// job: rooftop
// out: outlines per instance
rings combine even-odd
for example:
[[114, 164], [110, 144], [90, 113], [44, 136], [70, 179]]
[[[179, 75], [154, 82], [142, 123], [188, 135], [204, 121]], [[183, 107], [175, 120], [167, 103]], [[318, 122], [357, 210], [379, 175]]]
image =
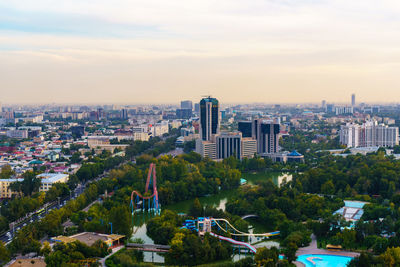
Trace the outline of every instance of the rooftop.
[[42, 183], [54, 183], [68, 176], [68, 174], [60, 173], [44, 173], [37, 175], [37, 178], [41, 178], [42, 179]]

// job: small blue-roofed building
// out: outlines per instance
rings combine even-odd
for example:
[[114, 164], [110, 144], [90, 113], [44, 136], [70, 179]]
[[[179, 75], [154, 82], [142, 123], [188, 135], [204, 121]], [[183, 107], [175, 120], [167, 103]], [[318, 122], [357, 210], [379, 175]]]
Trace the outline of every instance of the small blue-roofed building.
[[295, 150], [285, 156], [287, 157], [287, 162], [304, 162], [304, 156]]
[[68, 181], [69, 177], [69, 175], [68, 174], [60, 173], [43, 173], [36, 176], [41, 179], [41, 185], [39, 189], [39, 191], [44, 192], [48, 191], [55, 183], [65, 183]]

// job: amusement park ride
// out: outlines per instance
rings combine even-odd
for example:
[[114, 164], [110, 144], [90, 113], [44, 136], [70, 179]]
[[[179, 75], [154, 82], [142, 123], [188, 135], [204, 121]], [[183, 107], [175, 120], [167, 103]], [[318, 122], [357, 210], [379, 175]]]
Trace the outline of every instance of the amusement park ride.
[[[256, 253], [257, 249], [250, 244], [242, 241], [236, 240], [235, 238], [247, 236], [248, 237], [252, 236], [263, 237], [269, 237], [279, 235], [280, 232], [278, 231], [267, 233], [262, 233], [258, 234], [254, 233], [247, 233], [237, 230], [229, 221], [225, 219], [221, 219], [204, 217], [199, 217], [195, 220], [186, 220], [182, 228], [186, 228], [190, 230], [197, 231], [200, 236], [202, 236], [206, 233], [208, 233], [212, 236], [217, 238], [221, 240], [229, 242], [235, 245], [242, 246], [246, 247], [251, 253]], [[212, 227], [216, 227], [217, 231], [221, 230], [226, 233], [230, 233], [233, 238], [231, 238], [216, 234], [212, 232]], [[225, 227], [221, 226], [221, 225], [225, 224]]]
[[[194, 220], [186, 220], [182, 228], [185, 228], [193, 231], [197, 231], [200, 236], [204, 236], [206, 232], [212, 236], [224, 241], [226, 241], [238, 246], [245, 246], [251, 253], [256, 253], [257, 249], [249, 243], [237, 240], [239, 237], [269, 237], [279, 235], [279, 231], [258, 234], [254, 233], [247, 233], [237, 230], [227, 219], [217, 218], [199, 217]], [[151, 163], [150, 165], [146, 182], [145, 192], [142, 196], [137, 190], [132, 191], [130, 204], [132, 212], [132, 216], [134, 216], [135, 212], [145, 212], [152, 213], [158, 216], [161, 212], [161, 206], [159, 202], [156, 180], [156, 167], [154, 163]], [[212, 232], [213, 227], [218, 231], [222, 230], [222, 232], [231, 234], [232, 238], [223, 236]], [[153, 188], [152, 193], [148, 193], [151, 183]], [[224, 223], [226, 227], [223, 227]]]
[[[143, 195], [139, 192], [135, 190], [131, 192], [131, 200], [130, 205], [132, 212], [132, 216], [137, 211], [141, 211], [146, 212], [153, 213], [157, 215], [161, 213], [161, 206], [159, 202], [157, 187], [156, 182], [156, 167], [154, 163], [151, 163], [149, 169], [145, 188], [145, 192]], [[152, 183], [153, 188], [152, 195], [148, 194], [149, 188]], [[147, 205], [146, 203], [147, 200]]]

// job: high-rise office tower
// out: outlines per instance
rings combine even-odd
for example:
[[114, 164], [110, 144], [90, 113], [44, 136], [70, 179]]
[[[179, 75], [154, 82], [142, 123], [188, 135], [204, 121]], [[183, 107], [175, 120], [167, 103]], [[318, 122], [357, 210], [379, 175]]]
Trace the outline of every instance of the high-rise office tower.
[[242, 134], [243, 137], [250, 137], [257, 140], [257, 153], [262, 154], [266, 154], [275, 153], [279, 152], [280, 124], [271, 120], [255, 119], [251, 122], [249, 121], [239, 122], [238, 129]]
[[128, 110], [126, 109], [122, 109], [121, 112], [121, 119], [125, 120], [128, 119]]
[[181, 101], [181, 109], [188, 109], [192, 110], [193, 108], [192, 101], [188, 100], [184, 100], [186, 101]]
[[279, 141], [280, 125], [272, 121], [268, 121], [257, 119], [253, 121], [253, 130], [255, 134], [257, 141], [257, 153], [261, 154], [266, 153], [266, 154], [275, 153], [279, 152]]
[[242, 150], [241, 146], [242, 142], [242, 137], [241, 133], [237, 132], [224, 132], [217, 136], [216, 137], [217, 153], [217, 157], [218, 159], [222, 159], [227, 158], [231, 156], [235, 156], [236, 158], [241, 159], [242, 157]]
[[215, 98], [208, 97], [204, 98], [200, 102], [200, 135], [202, 140], [206, 141], [210, 141], [214, 135], [218, 134], [220, 126], [219, 117], [219, 101]]
[[250, 121], [241, 121], [239, 122], [238, 123], [238, 129], [242, 134], [242, 136], [246, 138], [251, 137], [253, 137], [252, 128], [252, 122]]
[[354, 106], [355, 106], [355, 94], [352, 94], [351, 97], [351, 105]]
[[322, 101], [321, 107], [324, 109], [326, 108], [326, 102], [327, 101], [323, 100]]

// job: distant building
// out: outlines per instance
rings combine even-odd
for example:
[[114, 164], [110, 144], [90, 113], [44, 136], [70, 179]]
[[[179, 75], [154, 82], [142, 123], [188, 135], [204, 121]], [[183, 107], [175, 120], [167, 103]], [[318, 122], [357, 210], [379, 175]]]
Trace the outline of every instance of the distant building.
[[122, 109], [121, 112], [121, 119], [124, 120], [128, 119], [128, 110], [126, 109]]
[[355, 94], [352, 94], [351, 97], [351, 105], [354, 107], [356, 104], [356, 98]]
[[181, 101], [181, 109], [188, 109], [193, 110], [193, 106], [192, 101], [188, 100], [184, 100], [186, 101]]
[[89, 115], [89, 119], [92, 121], [96, 121], [99, 120], [99, 115], [97, 111], [91, 111]]
[[152, 136], [161, 136], [169, 132], [169, 126], [168, 121], [162, 121], [162, 122], [152, 125], [150, 131], [151, 129]]
[[336, 106], [335, 109], [335, 114], [338, 115], [349, 114], [353, 114], [353, 110], [354, 112], [352, 105], [351, 107], [343, 106]]
[[81, 138], [85, 133], [85, 126], [72, 126], [70, 129], [72, 135], [78, 138]]
[[180, 108], [182, 109], [177, 109], [176, 112], [176, 118], [179, 119], [188, 119], [192, 117], [192, 109], [184, 109]]
[[92, 149], [102, 145], [109, 145], [110, 143], [110, 137], [108, 136], [89, 136], [87, 139], [87, 143], [89, 148]]
[[195, 103], [194, 107], [194, 111], [198, 114], [200, 111], [200, 104], [199, 103]]
[[148, 141], [150, 136], [149, 135], [147, 132], [134, 132], [133, 134], [133, 138], [136, 142], [137, 140], [141, 141]]
[[326, 112], [329, 113], [334, 113], [335, 112], [335, 108], [334, 104], [327, 104], [326, 107]]
[[390, 127], [386, 125], [382, 124], [378, 125], [377, 121], [369, 121], [361, 125], [348, 123], [341, 126], [340, 135], [340, 143], [349, 147], [392, 147], [399, 144], [399, 127]]
[[9, 130], [6, 132], [6, 136], [12, 138], [20, 139], [24, 139], [28, 138], [28, 130]]
[[322, 100], [321, 107], [323, 109], [327, 108], [326, 107], [326, 101], [324, 100]]

